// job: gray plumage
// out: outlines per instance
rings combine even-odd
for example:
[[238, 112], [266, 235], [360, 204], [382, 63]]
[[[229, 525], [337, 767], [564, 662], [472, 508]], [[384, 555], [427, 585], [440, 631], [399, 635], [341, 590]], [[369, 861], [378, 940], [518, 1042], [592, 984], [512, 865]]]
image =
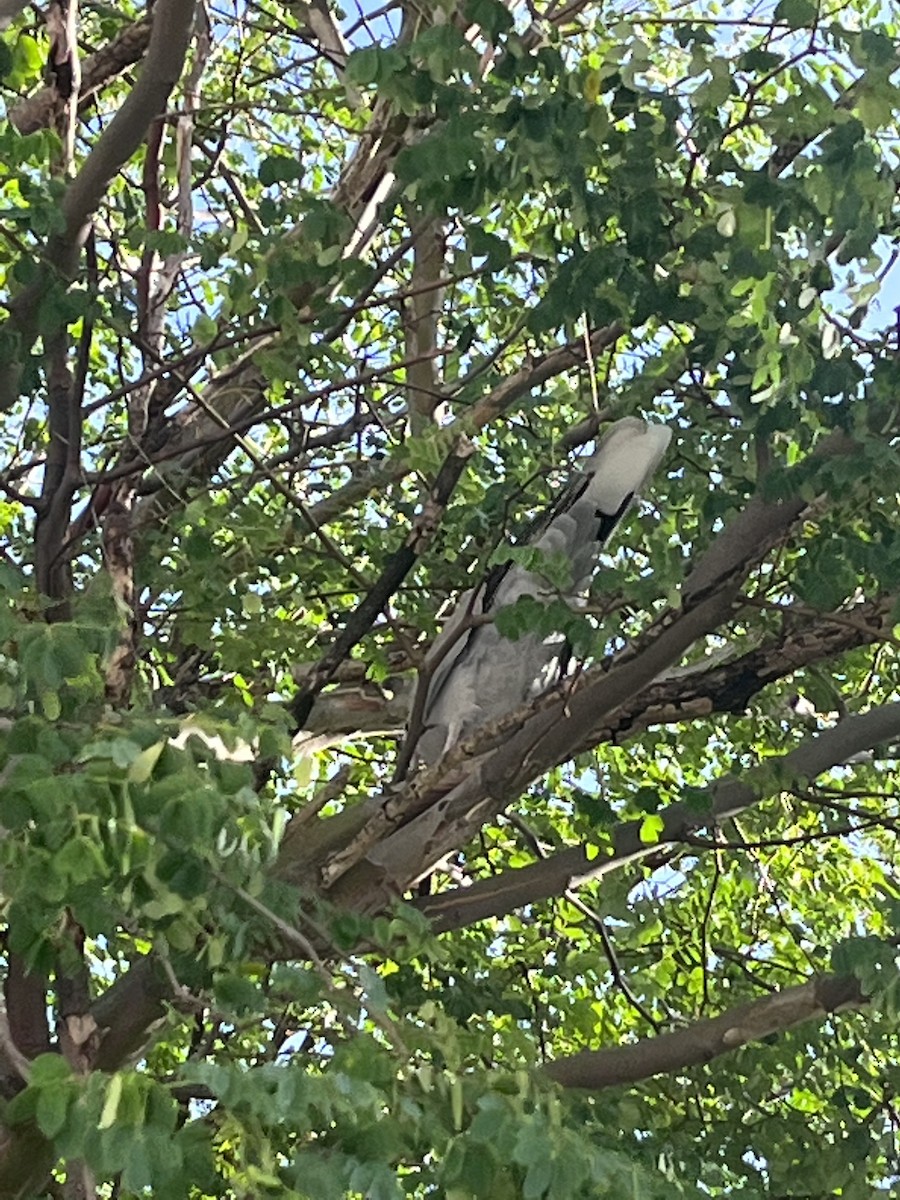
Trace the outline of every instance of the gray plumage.
[[[568, 655], [564, 634], [527, 634], [515, 641], [502, 637], [493, 623], [480, 624], [460, 634], [460, 626], [469, 620], [510, 605], [523, 596], [549, 601], [560, 593], [542, 574], [513, 562], [494, 568], [478, 586], [463, 593], [429, 652], [429, 661], [435, 664], [423, 712], [423, 730], [416, 748], [416, 763], [429, 765], [482, 724], [492, 721], [544, 691], [561, 677]], [[671, 429], [629, 416], [611, 425], [595, 452], [533, 533], [527, 544], [553, 558], [563, 555], [568, 560], [570, 584], [564, 597], [575, 604], [588, 588], [601, 549], [636, 495], [657, 468], [670, 442]]]

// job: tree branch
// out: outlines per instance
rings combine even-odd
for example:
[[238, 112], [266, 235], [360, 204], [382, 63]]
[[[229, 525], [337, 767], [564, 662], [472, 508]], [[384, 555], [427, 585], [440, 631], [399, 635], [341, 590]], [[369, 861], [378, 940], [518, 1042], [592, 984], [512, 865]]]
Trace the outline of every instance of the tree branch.
[[694, 831], [730, 819], [768, 797], [810, 781], [856, 754], [900, 735], [900, 702], [845, 718], [835, 726], [810, 737], [788, 754], [766, 761], [759, 769], [719, 781], [706, 791], [706, 803], [674, 803], [659, 811], [664, 823], [657, 840], [649, 844], [641, 840], [642, 820], [623, 821], [610, 832], [611, 852], [599, 858], [588, 845], [573, 846], [526, 866], [441, 894], [419, 898], [412, 902], [428, 917], [436, 931], [444, 932], [513, 911], [599, 878], [629, 862], [638, 861], [658, 852], [663, 846], [679, 844]]
[[113, 178], [140, 146], [150, 122], [164, 111], [169, 96], [181, 73], [191, 33], [196, 0], [158, 0], [146, 58], [137, 83], [100, 137], [60, 202], [63, 230], [48, 239], [42, 265], [34, 279], [11, 303], [6, 328], [18, 338], [18, 352], [0, 364], [0, 408], [8, 409], [16, 400], [24, 358], [41, 331], [39, 323], [40, 301], [57, 277], [67, 281], [74, 276], [89, 222]]
[[[483, 823], [499, 813], [528, 783], [573, 754], [598, 720], [633, 702], [640, 692], [680, 659], [689, 647], [728, 618], [745, 576], [761, 555], [789, 529], [806, 505], [800, 498], [768, 504], [756, 496], [712, 544], [682, 587], [682, 609], [666, 614], [627, 650], [575, 680], [566, 679], [542, 697], [473, 736], [396, 796], [374, 799], [366, 830], [359, 836], [358, 855], [368, 855], [354, 867], [346, 848], [342, 853], [344, 876], [330, 894], [336, 902], [353, 906], [386, 903], [392, 889], [402, 892], [451, 850], [465, 843]], [[459, 768], [462, 779], [450, 778], [450, 767]]]
[[[575, 340], [527, 365], [496, 387], [450, 429], [459, 428], [453, 448], [446, 457], [413, 525], [403, 543], [389, 558], [379, 578], [348, 619], [346, 625], [313, 671], [292, 704], [291, 713], [298, 729], [303, 727], [310, 714], [317, 695], [333, 677], [339, 665], [368, 631], [391, 597], [421, 557], [437, 530], [454, 488], [474, 450], [468, 436], [494, 420], [517, 398], [561, 372], [584, 361], [588, 349], [580, 339]], [[613, 343], [622, 334], [621, 326], [615, 325], [597, 331], [590, 340], [590, 349], [596, 351]]]
[[445, 224], [435, 218], [424, 218], [420, 215], [412, 217], [413, 251], [412, 294], [403, 305], [407, 358], [416, 361], [407, 371], [408, 407], [411, 431], [414, 436], [423, 434], [433, 423], [441, 398], [441, 378], [437, 362], [438, 327], [443, 308], [444, 290], [440, 283], [445, 251]]
[[36, 972], [29, 972], [23, 958], [18, 954], [7, 949], [7, 968], [4, 984], [4, 998], [9, 1030], [13, 1043], [25, 1058], [30, 1060], [50, 1050], [50, 1032], [47, 1014], [46, 979]]
[[676, 1072], [709, 1062], [752, 1041], [758, 1041], [813, 1019], [822, 1019], [833, 1013], [860, 1008], [868, 1001], [854, 976], [821, 975], [803, 984], [776, 992], [738, 1006], [716, 1017], [696, 1022], [687, 1027], [631, 1044], [580, 1053], [548, 1064], [542, 1069], [546, 1075], [564, 1088], [587, 1088], [595, 1090], [638, 1082], [660, 1074]]
[[[142, 58], [149, 44], [152, 28], [152, 18], [145, 18], [124, 28], [114, 39], [87, 58], [82, 65], [82, 76], [78, 99], [79, 110], [85, 107], [105, 84]], [[55, 89], [46, 87], [16, 105], [9, 113], [10, 122], [21, 135], [27, 135], [47, 126], [52, 121], [55, 99]]]

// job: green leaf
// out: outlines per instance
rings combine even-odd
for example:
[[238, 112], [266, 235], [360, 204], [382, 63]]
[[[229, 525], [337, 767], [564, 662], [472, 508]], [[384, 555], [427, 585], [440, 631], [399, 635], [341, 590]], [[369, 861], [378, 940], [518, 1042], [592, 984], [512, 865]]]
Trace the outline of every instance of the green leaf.
[[158, 1176], [159, 1164], [155, 1164], [148, 1153], [144, 1140], [140, 1133], [135, 1133], [122, 1175], [122, 1185], [138, 1195], [146, 1189], [151, 1187]]
[[38, 1056], [31, 1064], [29, 1082], [31, 1087], [43, 1089], [61, 1085], [72, 1078], [72, 1071], [67, 1061], [59, 1054], [46, 1053]]
[[100, 848], [91, 839], [81, 836], [74, 836], [68, 840], [53, 858], [53, 869], [58, 876], [73, 885], [102, 881], [110, 875], [109, 868], [103, 858]]
[[358, 86], [366, 86], [373, 84], [386, 77], [386, 69], [392, 61], [390, 56], [377, 47], [368, 47], [354, 50], [347, 63], [346, 76], [348, 83]]
[[513, 18], [507, 6], [500, 0], [466, 0], [464, 7], [465, 16], [467, 21], [479, 26], [485, 35], [492, 38], [498, 37], [513, 27]]
[[206, 314], [201, 314], [194, 323], [192, 334], [194, 340], [200, 344], [206, 344], [212, 342], [216, 337], [218, 333], [218, 324], [214, 319]]
[[665, 828], [665, 822], [663, 817], [657, 814], [651, 814], [642, 819], [639, 831], [639, 838], [642, 844], [651, 845], [658, 843]]
[[281, 182], [291, 182], [302, 178], [304, 170], [302, 163], [292, 158], [282, 155], [270, 155], [263, 159], [259, 166], [259, 181], [264, 187]]
[[70, 1086], [43, 1086], [37, 1097], [35, 1114], [38, 1125], [44, 1135], [52, 1139], [61, 1131], [66, 1122], [69, 1106], [75, 1098]]
[[812, 0], [779, 0], [774, 11], [774, 17], [776, 21], [785, 22], [792, 29], [799, 29], [808, 27], [816, 21], [818, 16], [818, 5]]
[[150, 779], [163, 751], [166, 746], [166, 741], [158, 741], [138, 753], [128, 765], [127, 776], [130, 782], [137, 784], [144, 784]]
[[39, 43], [28, 34], [22, 33], [17, 38], [12, 52], [10, 69], [6, 72], [8, 85], [14, 89], [18, 89], [26, 85], [28, 81], [39, 76], [44, 64], [44, 58]]

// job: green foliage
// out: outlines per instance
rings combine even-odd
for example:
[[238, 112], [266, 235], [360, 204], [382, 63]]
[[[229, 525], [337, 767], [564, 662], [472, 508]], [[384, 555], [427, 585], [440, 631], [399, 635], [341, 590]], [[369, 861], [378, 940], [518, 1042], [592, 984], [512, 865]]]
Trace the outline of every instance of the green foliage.
[[[499, 0], [443, 0], [375, 14], [261, 0], [239, 16], [216, 10], [208, 60], [198, 37], [165, 119], [108, 178], [72, 275], [60, 254], [72, 174], [101, 162], [133, 80], [130, 59], [82, 104], [71, 165], [61, 124], [27, 120], [45, 82], [48, 36], [29, 8], [0, 36], [0, 833], [6, 1015], [31, 1060], [23, 1066], [0, 1029], [0, 1195], [51, 1194], [23, 1160], [53, 1164], [55, 1195], [83, 1160], [106, 1197], [558, 1200], [709, 1197], [867, 1200], [897, 1187], [897, 749], [801, 779], [780, 758], [847, 715], [896, 701], [900, 563], [896, 277], [899, 26], [891, 6], [851, 3], [518, 5]], [[364, 725], [404, 687], [452, 601], [494, 564], [510, 561], [539, 577], [542, 590], [490, 615], [524, 656], [542, 640], [567, 641], [576, 660], [566, 701], [577, 707], [583, 673], [646, 658], [645, 676], [582, 746], [518, 795], [487, 766], [462, 764], [428, 814], [397, 813], [397, 719]], [[675, 431], [672, 453], [610, 541], [590, 593], [572, 605], [569, 563], [522, 537], [568, 479], [574, 429], [588, 441], [600, 419], [651, 413]], [[543, 1066], [593, 1048], [657, 1052], [659, 1034], [702, 1033], [705, 1021], [831, 973], [856, 978], [868, 1004], [814, 1019], [588, 1091], [553, 1089]], [[672, 663], [652, 657], [679, 616], [685, 578], [741, 511], [801, 502], [803, 515], [737, 569], [734, 596]], [[293, 702], [375, 587], [401, 558], [410, 568], [362, 631], [312, 713], [313, 734], [337, 745], [297, 747]], [[429, 825], [408, 875], [458, 896], [432, 911], [452, 927], [439, 938], [416, 907], [391, 903], [385, 879], [416, 820]], [[130, 4], [81, 6], [80, 43], [87, 62], [145, 15]], [[472, 774], [486, 787], [478, 836], [434, 852]], [[710, 814], [720, 780], [759, 787], [766, 800], [717, 825]], [[568, 851], [565, 881], [505, 908], [505, 883], [537, 878]], [[494, 883], [497, 913], [452, 929], [455, 912]], [[341, 863], [362, 814], [376, 828], [364, 867]], [[446, 506], [435, 488], [448, 457], [472, 452]], [[349, 35], [349, 54], [318, 43], [325, 8]], [[685, 823], [676, 846], [661, 843], [674, 804]], [[564, 735], [570, 709], [525, 754]]]

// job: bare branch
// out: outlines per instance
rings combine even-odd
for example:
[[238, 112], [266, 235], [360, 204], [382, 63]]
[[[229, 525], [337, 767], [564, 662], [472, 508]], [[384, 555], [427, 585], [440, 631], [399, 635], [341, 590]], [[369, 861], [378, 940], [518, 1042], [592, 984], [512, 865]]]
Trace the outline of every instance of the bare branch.
[[46, 1011], [45, 980], [37, 974], [29, 972], [23, 959], [14, 952], [8, 952], [8, 966], [4, 989], [4, 996], [9, 1026], [15, 1044], [29, 1060], [50, 1050], [50, 1034]]
[[414, 255], [411, 296], [404, 306], [407, 357], [416, 363], [407, 370], [408, 406], [411, 432], [415, 435], [423, 433], [434, 421], [436, 411], [442, 398], [436, 357], [438, 324], [443, 306], [444, 290], [440, 283], [443, 268], [445, 231], [441, 220], [418, 217], [413, 219]]
[[46, 615], [49, 620], [67, 619], [71, 582], [69, 564], [62, 551], [71, 515], [71, 503], [80, 480], [81, 421], [79, 399], [75, 394], [74, 383], [68, 361], [68, 339], [64, 330], [47, 342], [46, 364], [49, 418], [49, 443], [34, 534], [34, 565], [38, 591], [53, 602]]
[[5, 29], [27, 8], [30, 0], [0, 0], [0, 29]]
[[171, 92], [181, 75], [192, 30], [196, 0], [158, 0], [154, 13], [154, 22], [146, 56], [138, 81], [94, 147], [63, 199], [61, 206], [66, 228], [63, 238], [70, 248], [79, 247], [83, 239], [85, 224], [96, 210], [114, 176], [138, 149], [152, 120], [164, 112]]
[[20, 1051], [13, 1039], [7, 1014], [5, 1009], [0, 1009], [0, 1060], [4, 1065], [4, 1075], [15, 1074], [23, 1081], [27, 1082], [30, 1076], [30, 1063], [26, 1056]]

